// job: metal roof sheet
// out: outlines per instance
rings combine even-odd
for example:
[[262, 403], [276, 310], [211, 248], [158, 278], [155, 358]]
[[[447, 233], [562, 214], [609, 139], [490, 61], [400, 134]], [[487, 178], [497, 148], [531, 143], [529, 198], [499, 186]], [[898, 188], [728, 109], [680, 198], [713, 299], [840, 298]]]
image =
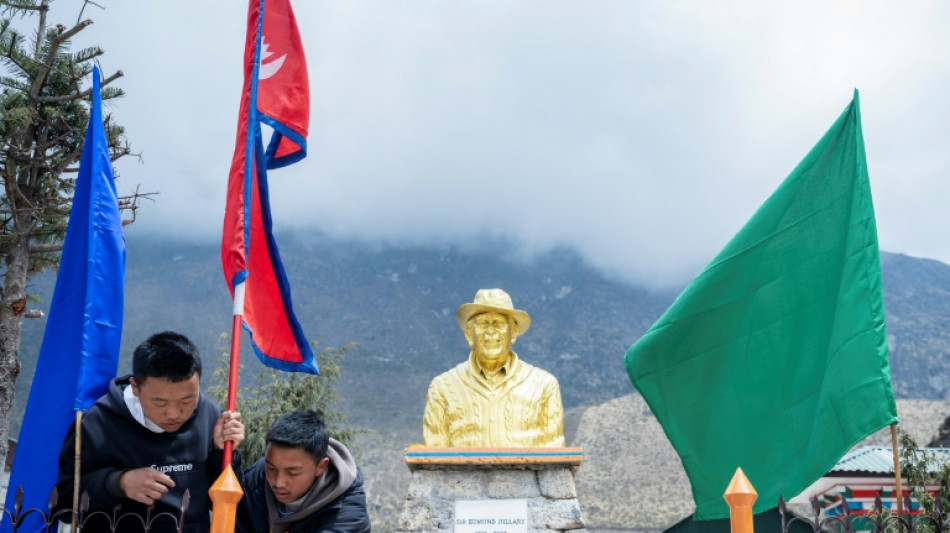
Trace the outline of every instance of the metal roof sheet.
[[[893, 463], [893, 453], [891, 447], [862, 447], [848, 453], [838, 461], [832, 472], [861, 472], [887, 474], [893, 474], [894, 470]], [[936, 467], [945, 463], [950, 463], [950, 449], [944, 448], [924, 448], [920, 450], [932, 459], [931, 463]]]

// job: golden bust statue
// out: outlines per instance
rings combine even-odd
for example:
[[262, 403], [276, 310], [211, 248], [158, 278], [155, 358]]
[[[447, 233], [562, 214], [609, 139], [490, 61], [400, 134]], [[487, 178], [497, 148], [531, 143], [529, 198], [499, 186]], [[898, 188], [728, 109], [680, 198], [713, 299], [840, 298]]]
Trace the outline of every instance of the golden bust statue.
[[511, 349], [517, 338], [530, 328], [530, 318], [526, 312], [514, 308], [510, 295], [499, 289], [478, 290], [473, 303], [464, 304], [458, 309], [457, 320], [472, 350], [468, 360], [433, 379], [429, 386], [423, 422], [424, 445], [431, 447], [564, 447], [563, 408], [557, 380], [547, 372], [521, 361]]

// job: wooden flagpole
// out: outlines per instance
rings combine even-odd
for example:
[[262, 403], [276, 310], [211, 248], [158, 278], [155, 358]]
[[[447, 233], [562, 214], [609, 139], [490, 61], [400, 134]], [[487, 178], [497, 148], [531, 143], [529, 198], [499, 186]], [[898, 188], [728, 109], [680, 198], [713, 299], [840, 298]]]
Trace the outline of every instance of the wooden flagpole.
[[890, 425], [891, 438], [892, 442], [893, 458], [895, 477], [895, 489], [897, 504], [896, 508], [898, 517], [903, 514], [903, 502], [902, 479], [899, 457], [897, 429], [897, 423]]
[[77, 514], [79, 507], [81, 472], [81, 461], [82, 439], [81, 423], [83, 412], [79, 410], [76, 411], [75, 424], [74, 455], [74, 484], [73, 491], [72, 508], [74, 512], [71, 522], [71, 531], [75, 533], [77, 529], [78, 516]]

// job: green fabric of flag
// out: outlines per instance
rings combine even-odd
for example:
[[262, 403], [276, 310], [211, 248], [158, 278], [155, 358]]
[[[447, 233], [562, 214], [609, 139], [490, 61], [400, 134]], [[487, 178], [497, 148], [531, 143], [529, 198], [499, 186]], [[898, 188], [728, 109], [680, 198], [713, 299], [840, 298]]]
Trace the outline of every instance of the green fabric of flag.
[[897, 420], [889, 368], [877, 237], [861, 128], [857, 90], [851, 103], [820, 141], [716, 257], [698, 275], [657, 322], [625, 353], [626, 372], [654, 413], [680, 457], [692, 486], [698, 520], [729, 516], [723, 494], [737, 467], [741, 467], [759, 495], [754, 507], [756, 513], [777, 506], [780, 494], [788, 498], [796, 495], [828, 471], [858, 441]]

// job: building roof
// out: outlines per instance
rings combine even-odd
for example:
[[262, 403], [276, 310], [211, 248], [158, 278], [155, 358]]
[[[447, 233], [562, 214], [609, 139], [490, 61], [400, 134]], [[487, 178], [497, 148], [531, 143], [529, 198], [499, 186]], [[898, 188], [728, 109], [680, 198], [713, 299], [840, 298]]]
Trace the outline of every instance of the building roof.
[[[840, 459], [829, 474], [851, 474], [859, 472], [873, 474], [894, 474], [893, 452], [891, 447], [862, 447], [850, 452]], [[929, 455], [932, 459], [929, 463], [935, 466], [950, 463], [950, 448], [921, 448], [922, 452]]]

